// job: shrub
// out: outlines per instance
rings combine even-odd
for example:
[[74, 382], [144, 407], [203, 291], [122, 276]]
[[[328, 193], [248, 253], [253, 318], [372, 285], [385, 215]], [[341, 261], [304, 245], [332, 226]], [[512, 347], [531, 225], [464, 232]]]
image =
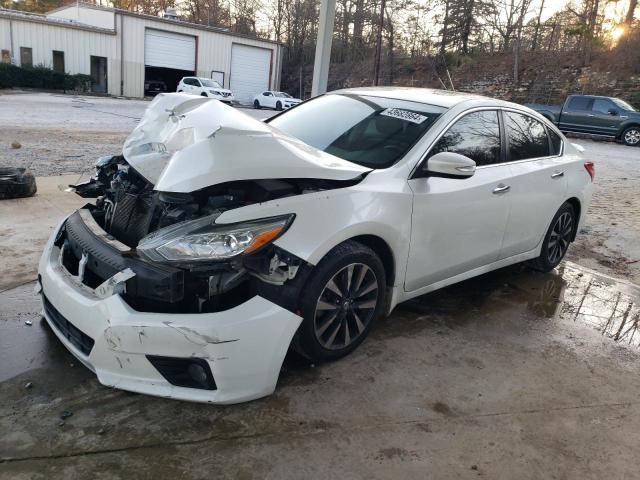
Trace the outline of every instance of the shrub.
[[42, 65], [38, 65], [33, 67], [20, 67], [10, 64], [0, 63], [0, 88], [10, 88], [15, 87], [45, 89], [58, 90], [71, 90], [86, 91], [90, 90], [92, 78], [89, 75], [79, 74], [72, 75], [55, 71]]

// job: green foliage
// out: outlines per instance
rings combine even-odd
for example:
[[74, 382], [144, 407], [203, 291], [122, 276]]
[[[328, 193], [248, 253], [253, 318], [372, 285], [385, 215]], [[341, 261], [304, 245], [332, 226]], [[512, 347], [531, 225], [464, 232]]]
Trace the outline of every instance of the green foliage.
[[24, 68], [9, 64], [0, 63], [0, 88], [7, 88], [18, 87], [57, 90], [73, 90], [86, 91], [90, 90], [92, 78], [88, 75], [80, 74], [72, 75], [55, 71], [42, 65], [38, 65], [30, 68]]

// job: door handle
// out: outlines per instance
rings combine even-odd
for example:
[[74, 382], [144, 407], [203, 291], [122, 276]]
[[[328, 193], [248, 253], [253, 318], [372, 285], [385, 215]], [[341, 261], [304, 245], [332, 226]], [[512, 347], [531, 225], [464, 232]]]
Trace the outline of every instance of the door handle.
[[564, 171], [555, 171], [551, 176], [552, 179], [559, 178], [564, 176]]
[[501, 184], [500, 184], [495, 188], [493, 189], [492, 193], [495, 194], [500, 194], [505, 193], [509, 191], [511, 187], [507, 185]]

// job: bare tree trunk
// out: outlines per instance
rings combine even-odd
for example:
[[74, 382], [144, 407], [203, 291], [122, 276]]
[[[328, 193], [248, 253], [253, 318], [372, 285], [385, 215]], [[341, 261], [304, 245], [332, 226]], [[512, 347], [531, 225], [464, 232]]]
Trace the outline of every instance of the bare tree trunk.
[[445, 14], [443, 24], [442, 37], [440, 47], [440, 55], [444, 55], [446, 47], [448, 40], [449, 12], [450, 4], [450, 0], [446, 0], [445, 5]]
[[385, 8], [386, 4], [386, 0], [381, 0], [380, 17], [376, 41], [376, 48], [374, 64], [374, 85], [377, 86], [379, 85], [380, 68], [380, 64], [382, 45], [382, 33], [384, 25]]
[[537, 48], [539, 32], [541, 24], [541, 18], [543, 11], [545, 3], [545, 0], [542, 0], [541, 3], [537, 18], [536, 25], [534, 32], [534, 35], [532, 43], [532, 51], [535, 51]]
[[626, 14], [625, 23], [629, 26], [631, 26], [633, 22], [634, 18], [634, 16], [638, 1], [636, 0], [630, 0], [629, 7]]

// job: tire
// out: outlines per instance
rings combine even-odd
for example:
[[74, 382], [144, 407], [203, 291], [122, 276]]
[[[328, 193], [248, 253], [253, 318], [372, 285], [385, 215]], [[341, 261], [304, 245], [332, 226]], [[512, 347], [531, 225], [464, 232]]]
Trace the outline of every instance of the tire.
[[640, 126], [633, 126], [626, 129], [621, 135], [621, 139], [624, 144], [628, 146], [640, 146]]
[[23, 168], [0, 168], [0, 200], [6, 199], [31, 197], [36, 193], [37, 189], [35, 179], [32, 173]]
[[258, 100], [256, 99], [255, 98], [253, 105], [255, 110], [256, 109], [261, 109], [261, 106]]
[[178, 90], [177, 93], [183, 93], [183, 90]]
[[203, 91], [200, 95], [203, 97], [208, 97], [208, 95], [204, 92]]
[[277, 101], [276, 105], [276, 109], [277, 111], [281, 111], [282, 109], [282, 103], [279, 101]]
[[568, 250], [569, 244], [573, 241], [575, 229], [577, 228], [577, 221], [575, 212], [573, 206], [568, 203], [564, 203], [553, 218], [543, 241], [540, 256], [528, 264], [536, 270], [543, 272], [549, 272], [559, 265]]
[[[347, 241], [332, 249], [315, 268], [308, 279], [302, 292], [299, 306], [303, 319], [294, 339], [293, 346], [299, 353], [315, 362], [336, 360], [349, 354], [363, 342], [377, 319], [383, 314], [386, 303], [386, 277], [383, 264], [375, 252], [368, 247], [354, 241]], [[337, 292], [347, 293], [343, 296], [337, 294]]]

